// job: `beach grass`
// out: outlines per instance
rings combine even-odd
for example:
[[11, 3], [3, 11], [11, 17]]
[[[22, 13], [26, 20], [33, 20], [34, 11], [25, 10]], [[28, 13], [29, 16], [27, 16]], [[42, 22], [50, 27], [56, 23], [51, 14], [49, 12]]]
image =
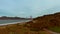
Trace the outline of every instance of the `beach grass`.
[[32, 31], [28, 28], [23, 26], [25, 25], [23, 24], [9, 24], [11, 25], [1, 26], [0, 27], [0, 34], [39, 34], [37, 33], [42, 34], [46, 34], [42, 31], [36, 32], [37, 31]]

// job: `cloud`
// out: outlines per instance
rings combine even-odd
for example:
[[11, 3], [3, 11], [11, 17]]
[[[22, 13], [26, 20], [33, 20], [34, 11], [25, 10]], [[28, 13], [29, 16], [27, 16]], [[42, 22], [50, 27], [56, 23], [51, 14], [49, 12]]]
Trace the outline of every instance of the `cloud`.
[[[32, 15], [33, 17], [39, 16], [39, 15], [49, 14], [49, 13], [53, 13], [58, 11], [60, 11], [59, 9], [60, 9], [58, 5], [60, 5], [60, 2], [59, 2], [60, 0], [0, 0], [0, 15], [8, 15], [8, 16], [22, 16], [23, 17], [27, 16], [28, 17]], [[55, 6], [55, 7], [54, 6]], [[58, 7], [57, 6], [58, 6]], [[57, 8], [56, 8], [57, 7]]]

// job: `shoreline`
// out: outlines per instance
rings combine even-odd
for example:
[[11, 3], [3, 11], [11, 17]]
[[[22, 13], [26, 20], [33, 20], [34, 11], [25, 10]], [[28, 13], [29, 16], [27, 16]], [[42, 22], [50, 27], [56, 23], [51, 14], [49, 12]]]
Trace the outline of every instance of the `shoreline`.
[[8, 23], [0, 24], [0, 26], [12, 25], [12, 24], [23, 23], [29, 22], [31, 20], [27, 21], [23, 22], [25, 21], [22, 22], [16, 22]]

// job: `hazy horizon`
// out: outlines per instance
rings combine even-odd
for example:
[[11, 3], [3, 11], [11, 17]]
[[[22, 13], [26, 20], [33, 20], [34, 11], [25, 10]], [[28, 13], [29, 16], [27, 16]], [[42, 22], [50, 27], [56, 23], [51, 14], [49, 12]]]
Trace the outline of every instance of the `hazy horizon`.
[[52, 14], [53, 13], [60, 12], [60, 0], [0, 0], [0, 16], [12, 16], [25, 17], [31, 17], [29, 16], [35, 17], [47, 14]]

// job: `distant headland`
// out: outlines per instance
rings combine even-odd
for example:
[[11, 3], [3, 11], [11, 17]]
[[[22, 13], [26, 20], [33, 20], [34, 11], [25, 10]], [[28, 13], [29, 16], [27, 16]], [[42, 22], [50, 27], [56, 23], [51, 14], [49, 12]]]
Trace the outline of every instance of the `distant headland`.
[[18, 17], [12, 17], [2, 16], [1, 15], [0, 20], [30, 20], [30, 18], [26, 18]]

